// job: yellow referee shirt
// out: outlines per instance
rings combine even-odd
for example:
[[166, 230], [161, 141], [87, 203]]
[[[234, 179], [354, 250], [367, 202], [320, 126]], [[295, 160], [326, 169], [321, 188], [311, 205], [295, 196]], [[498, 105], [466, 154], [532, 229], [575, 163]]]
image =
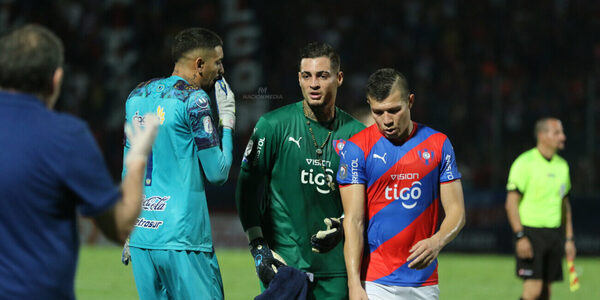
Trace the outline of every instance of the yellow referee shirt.
[[521, 154], [514, 162], [511, 167], [508, 179], [507, 190], [519, 192], [522, 196], [519, 206], [519, 212], [522, 225], [530, 227], [541, 228], [557, 228], [561, 226], [562, 206], [562, 199], [567, 195], [571, 188], [568, 164], [563, 158], [556, 154], [549, 160], [543, 157], [536, 147]]

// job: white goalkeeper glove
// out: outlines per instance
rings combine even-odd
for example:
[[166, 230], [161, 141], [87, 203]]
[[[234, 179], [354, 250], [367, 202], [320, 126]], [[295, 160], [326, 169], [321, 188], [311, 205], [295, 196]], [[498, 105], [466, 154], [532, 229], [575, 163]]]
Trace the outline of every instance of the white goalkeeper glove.
[[220, 122], [223, 127], [233, 129], [235, 128], [235, 96], [229, 86], [224, 77], [220, 77], [222, 78], [215, 82], [215, 94], [217, 102], [219, 113]]
[[129, 237], [125, 242], [122, 252], [121, 261], [126, 267], [128, 265], [131, 259], [130, 251], [129, 246]]
[[325, 253], [330, 251], [337, 246], [342, 239], [344, 235], [343, 227], [342, 225], [343, 221], [343, 217], [339, 218], [325, 218], [324, 222], [327, 226], [327, 230], [321, 230], [311, 236], [311, 244], [313, 252], [321, 253]]
[[158, 117], [154, 114], [147, 114], [143, 116], [143, 128], [138, 122], [134, 121], [130, 124], [125, 124], [125, 133], [130, 146], [130, 147], [125, 160], [126, 165], [129, 165], [131, 162], [140, 160], [146, 162], [157, 134], [159, 122]]

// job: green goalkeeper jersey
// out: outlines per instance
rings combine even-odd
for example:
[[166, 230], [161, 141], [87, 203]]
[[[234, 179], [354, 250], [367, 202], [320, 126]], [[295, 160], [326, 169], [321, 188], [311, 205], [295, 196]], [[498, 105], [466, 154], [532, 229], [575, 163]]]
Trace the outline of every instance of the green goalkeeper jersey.
[[[337, 107], [333, 121], [321, 123], [306, 118], [303, 111], [303, 101], [279, 108], [262, 116], [257, 123], [245, 151], [237, 186], [236, 199], [241, 220], [244, 230], [259, 225], [270, 248], [282, 256], [288, 265], [313, 273], [317, 276], [344, 276], [346, 273], [343, 254], [343, 242], [327, 253], [322, 254], [311, 252], [310, 237], [319, 230], [325, 229], [324, 218], [341, 216], [343, 212], [339, 190], [335, 180], [339, 162], [339, 154], [348, 138], [365, 128], [362, 124]], [[259, 189], [263, 188], [262, 195], [258, 197]]]

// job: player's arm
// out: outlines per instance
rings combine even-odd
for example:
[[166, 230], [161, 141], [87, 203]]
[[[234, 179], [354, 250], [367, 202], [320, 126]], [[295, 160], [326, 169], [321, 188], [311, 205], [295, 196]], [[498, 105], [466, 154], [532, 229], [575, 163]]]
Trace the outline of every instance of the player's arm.
[[517, 190], [509, 190], [507, 193], [507, 199], [506, 197], [505, 207], [510, 225], [516, 238], [515, 250], [517, 257], [524, 259], [529, 258], [533, 258], [533, 249], [531, 244], [528, 238], [524, 233], [522, 224], [520, 219], [519, 208], [519, 204], [522, 198], [521, 193]]
[[218, 123], [213, 121], [209, 103], [208, 95], [201, 90], [199, 90], [189, 96], [184, 114], [195, 145], [197, 150], [197, 155], [202, 167], [207, 180], [211, 183], [221, 185], [226, 182], [232, 162], [232, 127], [223, 127], [223, 137], [219, 136], [218, 131], [213, 124]]
[[418, 242], [408, 251], [412, 254], [406, 260], [411, 261], [408, 268], [422, 269], [430, 265], [437, 257], [442, 248], [455, 238], [465, 224], [465, 214], [463, 193], [460, 179], [440, 184], [440, 199], [445, 213], [445, 217], [440, 226], [439, 231], [430, 238]]
[[350, 299], [367, 299], [365, 291], [361, 284], [360, 275], [364, 247], [365, 213], [365, 184], [352, 184], [340, 187], [340, 192], [345, 216], [343, 222], [345, 239], [344, 246], [344, 256], [347, 270], [349, 294]]
[[508, 179], [507, 187], [507, 194], [505, 206], [509, 223], [516, 239], [515, 246], [515, 251], [518, 258], [525, 259], [533, 258], [533, 249], [529, 238], [525, 235], [519, 212], [519, 206], [523, 196], [523, 193], [526, 189], [529, 174], [527, 166], [522, 159], [517, 158], [511, 166]]
[[227, 181], [230, 168], [232, 164], [232, 130], [229, 128], [223, 128], [223, 136], [221, 140], [222, 145], [222, 149], [217, 146], [212, 147], [201, 150], [198, 152], [198, 156], [203, 167], [204, 173], [208, 181], [213, 184], [222, 185]]
[[131, 127], [126, 127], [126, 135], [129, 143], [129, 147], [125, 161], [127, 171], [121, 184], [122, 198], [112, 207], [103, 213], [94, 218], [98, 226], [107, 237], [115, 242], [122, 243], [127, 239], [140, 212], [143, 189], [143, 182], [147, 158], [150, 152], [158, 130], [158, 120], [155, 116], [147, 115], [144, 118], [145, 125], [143, 129], [135, 124]]
[[218, 106], [220, 123], [223, 127], [223, 135], [221, 139], [222, 148], [217, 146], [201, 150], [198, 153], [204, 172], [208, 181], [213, 184], [222, 185], [227, 181], [230, 168], [232, 164], [232, 133], [235, 126], [235, 96], [228, 84], [223, 77], [215, 83], [215, 94]]
[[572, 222], [572, 215], [570, 202], [568, 197], [564, 197], [562, 205], [563, 222], [565, 230], [565, 236], [566, 240], [565, 247], [565, 252], [567, 260], [571, 260], [575, 259], [576, 253], [576, 249], [574, 241], [574, 232]]
[[278, 267], [285, 265], [285, 261], [276, 253], [270, 249], [268, 244], [264, 238], [261, 225], [261, 213], [259, 209], [261, 202], [258, 196], [258, 190], [264, 188], [264, 179], [272, 169], [272, 162], [277, 151], [277, 136], [267, 120], [260, 118], [256, 125], [254, 131], [246, 148], [244, 154], [236, 188], [236, 204], [241, 223], [249, 242], [251, 255], [253, 256], [256, 268], [256, 274], [266, 287], [276, 274]]

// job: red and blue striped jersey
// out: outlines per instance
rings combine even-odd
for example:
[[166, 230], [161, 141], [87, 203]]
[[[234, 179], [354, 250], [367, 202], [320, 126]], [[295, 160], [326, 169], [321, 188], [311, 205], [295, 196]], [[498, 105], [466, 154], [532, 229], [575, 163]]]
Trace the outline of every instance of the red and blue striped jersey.
[[460, 178], [452, 145], [446, 135], [421, 124], [414, 123], [414, 129], [408, 139], [400, 145], [395, 145], [383, 136], [374, 124], [353, 136], [346, 144], [340, 154], [341, 159], [337, 178], [339, 185], [362, 184], [366, 185], [366, 242], [363, 259], [361, 279], [387, 285], [414, 287], [438, 284], [437, 259], [423, 270], [410, 269], [406, 260], [412, 246], [421, 240], [431, 237], [437, 230], [438, 212], [440, 208], [440, 183], [449, 182]]

